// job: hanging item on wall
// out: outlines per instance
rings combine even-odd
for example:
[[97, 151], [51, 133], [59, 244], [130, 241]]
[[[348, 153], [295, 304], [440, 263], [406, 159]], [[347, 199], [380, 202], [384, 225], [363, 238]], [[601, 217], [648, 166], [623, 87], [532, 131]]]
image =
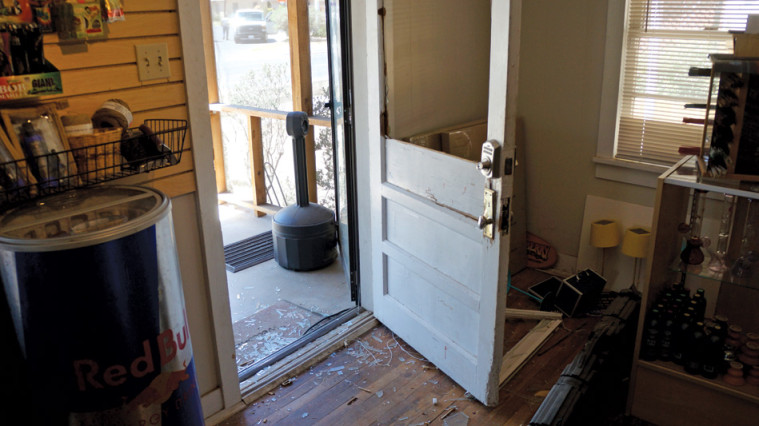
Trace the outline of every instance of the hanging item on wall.
[[0, 100], [18, 99], [28, 97], [63, 93], [60, 74], [54, 66], [45, 60], [43, 49], [43, 36], [39, 25], [33, 23], [29, 24], [6, 24], [0, 24]]
[[29, 0], [0, 0], [0, 22], [11, 23], [29, 23], [33, 22], [33, 15]]
[[125, 19], [123, 4], [122, 0], [104, 0], [104, 16], [109, 23], [120, 21], [124, 21]]
[[43, 33], [51, 33], [55, 31], [52, 15], [53, 0], [31, 0], [30, 3], [34, 16], [34, 20], [39, 26]]
[[67, 0], [66, 2], [56, 3], [54, 9], [54, 24], [59, 36], [59, 40], [81, 40], [105, 38], [107, 34], [106, 22], [103, 16], [103, 11], [99, 0]]

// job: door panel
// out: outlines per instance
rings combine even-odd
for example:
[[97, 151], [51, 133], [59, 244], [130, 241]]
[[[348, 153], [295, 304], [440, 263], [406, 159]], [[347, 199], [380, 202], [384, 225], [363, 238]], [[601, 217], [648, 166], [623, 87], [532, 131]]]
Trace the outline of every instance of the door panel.
[[[474, 267], [473, 263], [478, 259], [480, 240], [482, 233], [473, 223], [466, 223], [457, 230], [444, 224], [445, 220], [441, 220], [422, 215], [423, 208], [418, 207], [422, 202], [407, 201], [403, 204], [386, 199], [385, 206], [387, 242], [408, 253], [412, 253], [416, 259], [428, 265], [436, 265], [436, 270], [475, 293], [479, 293], [480, 289], [478, 285], [482, 277], [480, 268]], [[454, 246], [459, 250], [435, 250], [430, 248]], [[425, 210], [436, 211], [434, 207], [429, 207]], [[426, 237], [419, 239], [419, 234]]]
[[[380, 172], [370, 174], [380, 179], [372, 183], [372, 196], [380, 199], [372, 204], [372, 217], [380, 218], [380, 225], [373, 228], [374, 243], [372, 257], [374, 312], [378, 319], [479, 400], [488, 405], [497, 404], [503, 344], [510, 236], [510, 203], [512, 195], [512, 175], [499, 175], [486, 179], [476, 168], [477, 163], [383, 136], [378, 156], [369, 163]], [[390, 135], [409, 136], [419, 119], [445, 116], [439, 127], [465, 122], [472, 110], [440, 101], [443, 92], [455, 94], [467, 92], [466, 84], [480, 85], [454, 75], [490, 75], [487, 93], [467, 96], [467, 102], [487, 110], [488, 138], [501, 145], [501, 156], [494, 159], [502, 171], [507, 158], [513, 159], [513, 119], [515, 93], [506, 90], [516, 84], [510, 73], [516, 66], [518, 39], [510, 39], [511, 18], [518, 20], [519, 10], [510, 15], [511, 0], [492, 0], [478, 0], [468, 5], [452, 0], [423, 0], [408, 2], [385, 0], [384, 42], [386, 49], [386, 103]], [[495, 191], [493, 239], [484, 236], [476, 219], [482, 214], [485, 189]], [[490, 58], [479, 58], [464, 47], [475, 42], [471, 37], [477, 38], [476, 43], [490, 46]], [[429, 43], [444, 43], [451, 38], [444, 34], [456, 27], [457, 43], [448, 49]], [[445, 82], [443, 87], [430, 87], [425, 77], [434, 69], [435, 80]], [[416, 48], [425, 59], [425, 67], [411, 67], [418, 59]], [[480, 40], [483, 27], [492, 29], [487, 41]], [[428, 95], [418, 97], [420, 84]], [[423, 27], [421, 31], [406, 25], [411, 23]], [[483, 17], [482, 7], [491, 13]], [[443, 57], [428, 52], [444, 52]]]
[[[474, 166], [473, 162], [441, 152], [432, 150], [409, 143], [387, 138], [385, 142], [386, 174], [387, 182], [469, 216], [476, 219], [482, 212], [483, 191], [485, 179]], [[422, 164], [425, 168], [421, 169]]]

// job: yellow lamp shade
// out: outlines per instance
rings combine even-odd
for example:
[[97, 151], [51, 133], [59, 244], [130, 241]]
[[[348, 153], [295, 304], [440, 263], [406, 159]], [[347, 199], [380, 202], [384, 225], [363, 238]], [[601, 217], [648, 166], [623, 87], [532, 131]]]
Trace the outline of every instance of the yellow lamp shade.
[[590, 243], [593, 247], [602, 248], [614, 247], [618, 245], [620, 241], [619, 231], [619, 227], [616, 221], [606, 219], [602, 219], [591, 223]]
[[626, 230], [621, 249], [622, 253], [628, 256], [636, 258], [643, 258], [647, 257], [651, 232], [646, 229], [638, 227], [633, 227]]

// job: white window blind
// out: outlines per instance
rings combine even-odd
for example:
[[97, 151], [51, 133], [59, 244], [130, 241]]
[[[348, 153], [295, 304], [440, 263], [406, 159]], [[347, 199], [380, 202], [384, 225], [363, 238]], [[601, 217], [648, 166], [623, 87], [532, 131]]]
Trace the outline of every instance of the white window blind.
[[683, 118], [704, 119], [704, 109], [686, 109], [684, 104], [704, 104], [708, 97], [709, 77], [688, 77], [690, 67], [711, 68], [711, 62], [707, 56], [711, 53], [732, 53], [732, 38], [728, 31], [744, 31], [748, 14], [759, 14], [759, 1], [703, 0], [692, 1], [676, 0], [629, 0], [619, 104], [616, 152], [615, 157], [657, 164], [671, 164], [682, 158], [678, 153], [679, 146], [700, 146], [703, 127], [697, 124], [683, 124]]

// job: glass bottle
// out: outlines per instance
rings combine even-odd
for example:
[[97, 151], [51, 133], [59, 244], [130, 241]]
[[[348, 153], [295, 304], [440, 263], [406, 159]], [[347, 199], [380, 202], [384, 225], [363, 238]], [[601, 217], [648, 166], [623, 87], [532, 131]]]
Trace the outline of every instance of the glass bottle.
[[680, 323], [676, 329], [673, 340], [672, 359], [677, 365], [684, 365], [685, 362], [684, 355], [686, 349], [691, 326], [693, 322], [692, 316], [688, 313], [682, 315]]
[[751, 199], [747, 199], [747, 207], [746, 218], [744, 222], [743, 233], [741, 240], [740, 251], [740, 255], [736, 260], [732, 268], [732, 274], [737, 277], [744, 277], [748, 276], [752, 263], [756, 261], [758, 256], [751, 248], [756, 239], [756, 229], [758, 217], [757, 212], [759, 208], [756, 206], [757, 202]]
[[696, 314], [697, 321], [703, 321], [705, 314], [707, 302], [705, 296], [705, 292], [703, 288], [698, 288], [696, 292], [691, 300], [692, 301], [691, 306], [694, 306], [696, 311], [697, 315]]
[[704, 348], [706, 337], [704, 330], [704, 322], [696, 322], [689, 336], [683, 356], [685, 361], [685, 370], [687, 373], [696, 375], [701, 373], [704, 356]]
[[708, 269], [714, 272], [723, 272], [727, 269], [726, 262], [726, 256], [730, 230], [732, 222], [732, 217], [736, 198], [734, 195], [725, 193], [723, 196], [722, 210], [716, 248], [708, 267]]
[[700, 265], [704, 260], [704, 255], [702, 249], [703, 242], [701, 238], [701, 228], [705, 203], [705, 190], [694, 189], [689, 222], [687, 226], [688, 232], [688, 236], [686, 240], [686, 246], [681, 253], [680, 258], [687, 265]]

